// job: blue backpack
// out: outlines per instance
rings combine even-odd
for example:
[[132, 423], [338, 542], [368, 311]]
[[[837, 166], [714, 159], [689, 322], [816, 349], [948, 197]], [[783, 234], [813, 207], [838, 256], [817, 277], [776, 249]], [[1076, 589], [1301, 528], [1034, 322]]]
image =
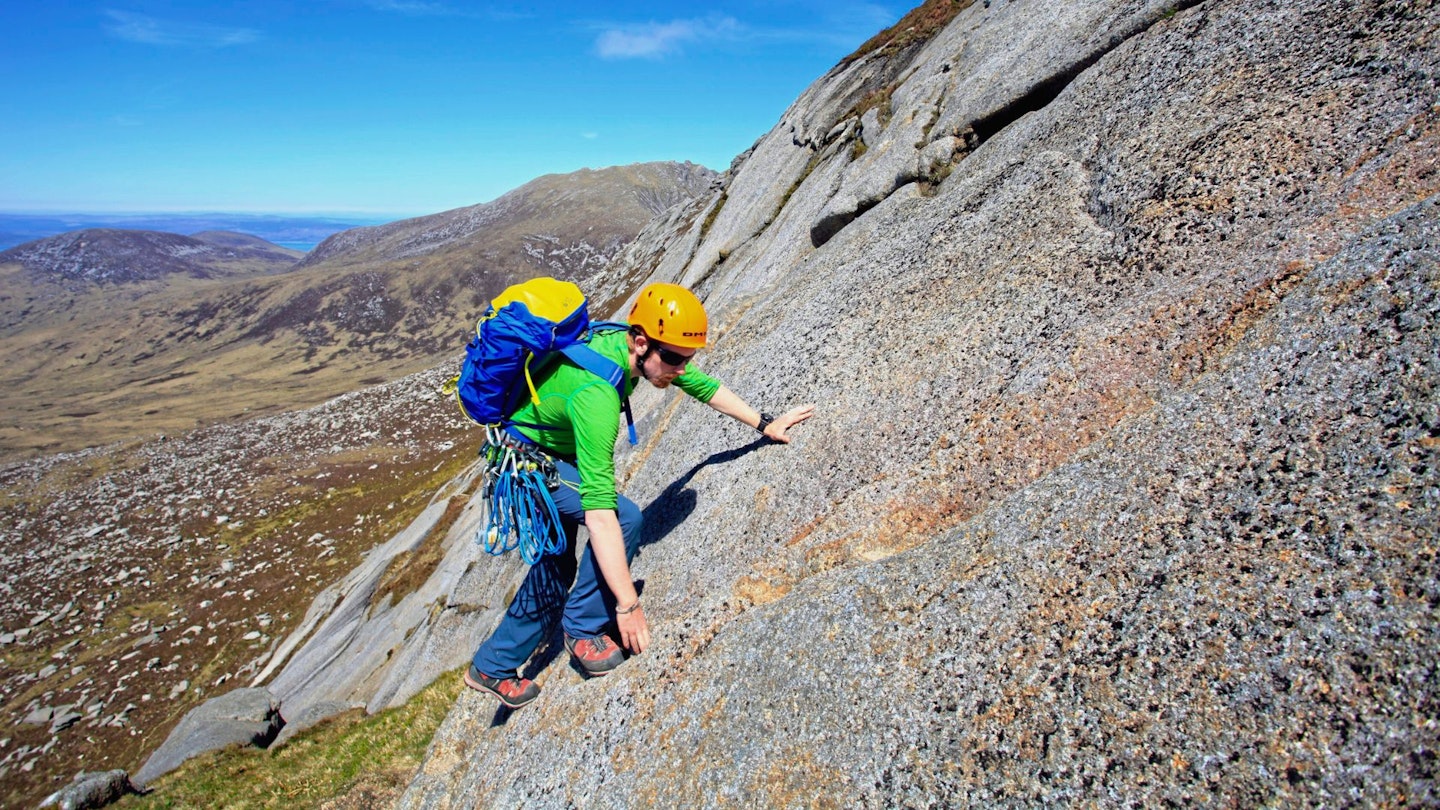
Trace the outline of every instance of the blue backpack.
[[[476, 336], [469, 341], [460, 374], [451, 381], [458, 404], [466, 416], [482, 426], [506, 429], [516, 425], [543, 430], [553, 429], [548, 426], [517, 422], [511, 417], [521, 405], [526, 388], [534, 404], [540, 404], [532, 376], [532, 367], [539, 368], [561, 354], [583, 369], [607, 381], [618, 393], [627, 417], [630, 444], [637, 441], [625, 385], [625, 370], [587, 345], [589, 337], [600, 332], [628, 328], [625, 324], [609, 322], [591, 323], [584, 294], [575, 284], [545, 276], [510, 286], [496, 298], [476, 326]], [[515, 430], [508, 433], [524, 440]]]

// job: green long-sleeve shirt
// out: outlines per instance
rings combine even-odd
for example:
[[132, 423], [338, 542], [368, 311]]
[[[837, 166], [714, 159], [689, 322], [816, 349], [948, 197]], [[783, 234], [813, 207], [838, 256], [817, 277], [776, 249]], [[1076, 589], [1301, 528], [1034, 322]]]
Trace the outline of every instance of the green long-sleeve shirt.
[[[539, 406], [528, 400], [512, 417], [516, 422], [546, 425], [549, 431], [517, 426], [519, 431], [556, 456], [575, 460], [580, 476], [581, 505], [585, 510], [614, 509], [617, 504], [613, 456], [621, 417], [621, 401], [616, 389], [607, 382], [562, 359], [539, 371], [534, 380]], [[721, 387], [718, 381], [688, 364], [684, 372], [674, 379], [674, 385], [701, 402], [708, 402]], [[628, 349], [625, 330], [600, 333], [590, 341], [590, 348], [628, 370]], [[627, 375], [626, 395], [633, 391], [638, 379]]]

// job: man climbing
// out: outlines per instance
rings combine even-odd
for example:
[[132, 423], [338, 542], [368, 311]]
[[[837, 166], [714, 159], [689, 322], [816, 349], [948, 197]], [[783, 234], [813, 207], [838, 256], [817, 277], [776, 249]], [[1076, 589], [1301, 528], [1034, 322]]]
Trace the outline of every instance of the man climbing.
[[[555, 459], [561, 485], [550, 490], [569, 541], [564, 552], [543, 556], [531, 567], [495, 632], [478, 648], [464, 679], [468, 687], [494, 695], [506, 706], [516, 709], [538, 698], [540, 686], [520, 676], [519, 670], [539, 644], [559, 612], [566, 647], [581, 668], [591, 676], [605, 675], [625, 661], [625, 654], [606, 630], [614, 622], [624, 648], [638, 655], [650, 644], [650, 631], [628, 566], [640, 542], [643, 517], [635, 503], [616, 493], [613, 452], [619, 428], [622, 401], [615, 387], [566, 360], [541, 371], [534, 380], [539, 402], [528, 402], [513, 415], [514, 427]], [[628, 394], [642, 377], [659, 389], [673, 385], [712, 408], [760, 431], [768, 440], [789, 443], [788, 429], [813, 415], [813, 405], [799, 406], [775, 418], [757, 411], [690, 362], [706, 342], [708, 319], [700, 301], [684, 287], [656, 282], [642, 290], [628, 317], [629, 329], [598, 333], [589, 346], [628, 371], [625, 389]], [[591, 537], [577, 565], [573, 549], [579, 524], [584, 523]]]

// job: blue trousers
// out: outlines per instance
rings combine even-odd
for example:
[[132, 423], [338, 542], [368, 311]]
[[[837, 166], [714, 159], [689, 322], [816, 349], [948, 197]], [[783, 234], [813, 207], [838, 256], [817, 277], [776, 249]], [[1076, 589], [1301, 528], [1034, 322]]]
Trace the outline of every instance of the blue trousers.
[[[579, 473], [572, 464], [557, 460], [556, 465], [562, 483], [550, 491], [561, 517], [567, 540], [566, 549], [561, 553], [545, 556], [532, 566], [495, 631], [478, 649], [472, 659], [475, 668], [487, 676], [504, 679], [517, 676], [520, 668], [553, 628], [558, 614], [564, 632], [575, 639], [600, 635], [607, 624], [614, 620], [615, 599], [605, 581], [588, 543], [576, 565], [575, 548], [577, 531], [585, 518], [578, 491]], [[625, 545], [627, 561], [632, 560], [639, 543], [643, 522], [642, 511], [626, 497], [618, 496], [617, 514]]]

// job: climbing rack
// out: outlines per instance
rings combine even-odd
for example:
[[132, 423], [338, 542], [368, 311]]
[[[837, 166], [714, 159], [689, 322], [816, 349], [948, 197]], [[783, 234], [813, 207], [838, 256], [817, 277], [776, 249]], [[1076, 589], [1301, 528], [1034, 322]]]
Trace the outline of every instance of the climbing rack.
[[518, 548], [525, 564], [533, 565], [546, 555], [562, 552], [566, 545], [565, 534], [550, 489], [559, 483], [553, 459], [533, 444], [521, 440], [500, 427], [486, 426], [486, 441], [479, 451], [484, 460], [485, 494], [489, 508], [486, 525], [477, 532], [476, 542], [482, 545], [487, 553], [497, 556]]

